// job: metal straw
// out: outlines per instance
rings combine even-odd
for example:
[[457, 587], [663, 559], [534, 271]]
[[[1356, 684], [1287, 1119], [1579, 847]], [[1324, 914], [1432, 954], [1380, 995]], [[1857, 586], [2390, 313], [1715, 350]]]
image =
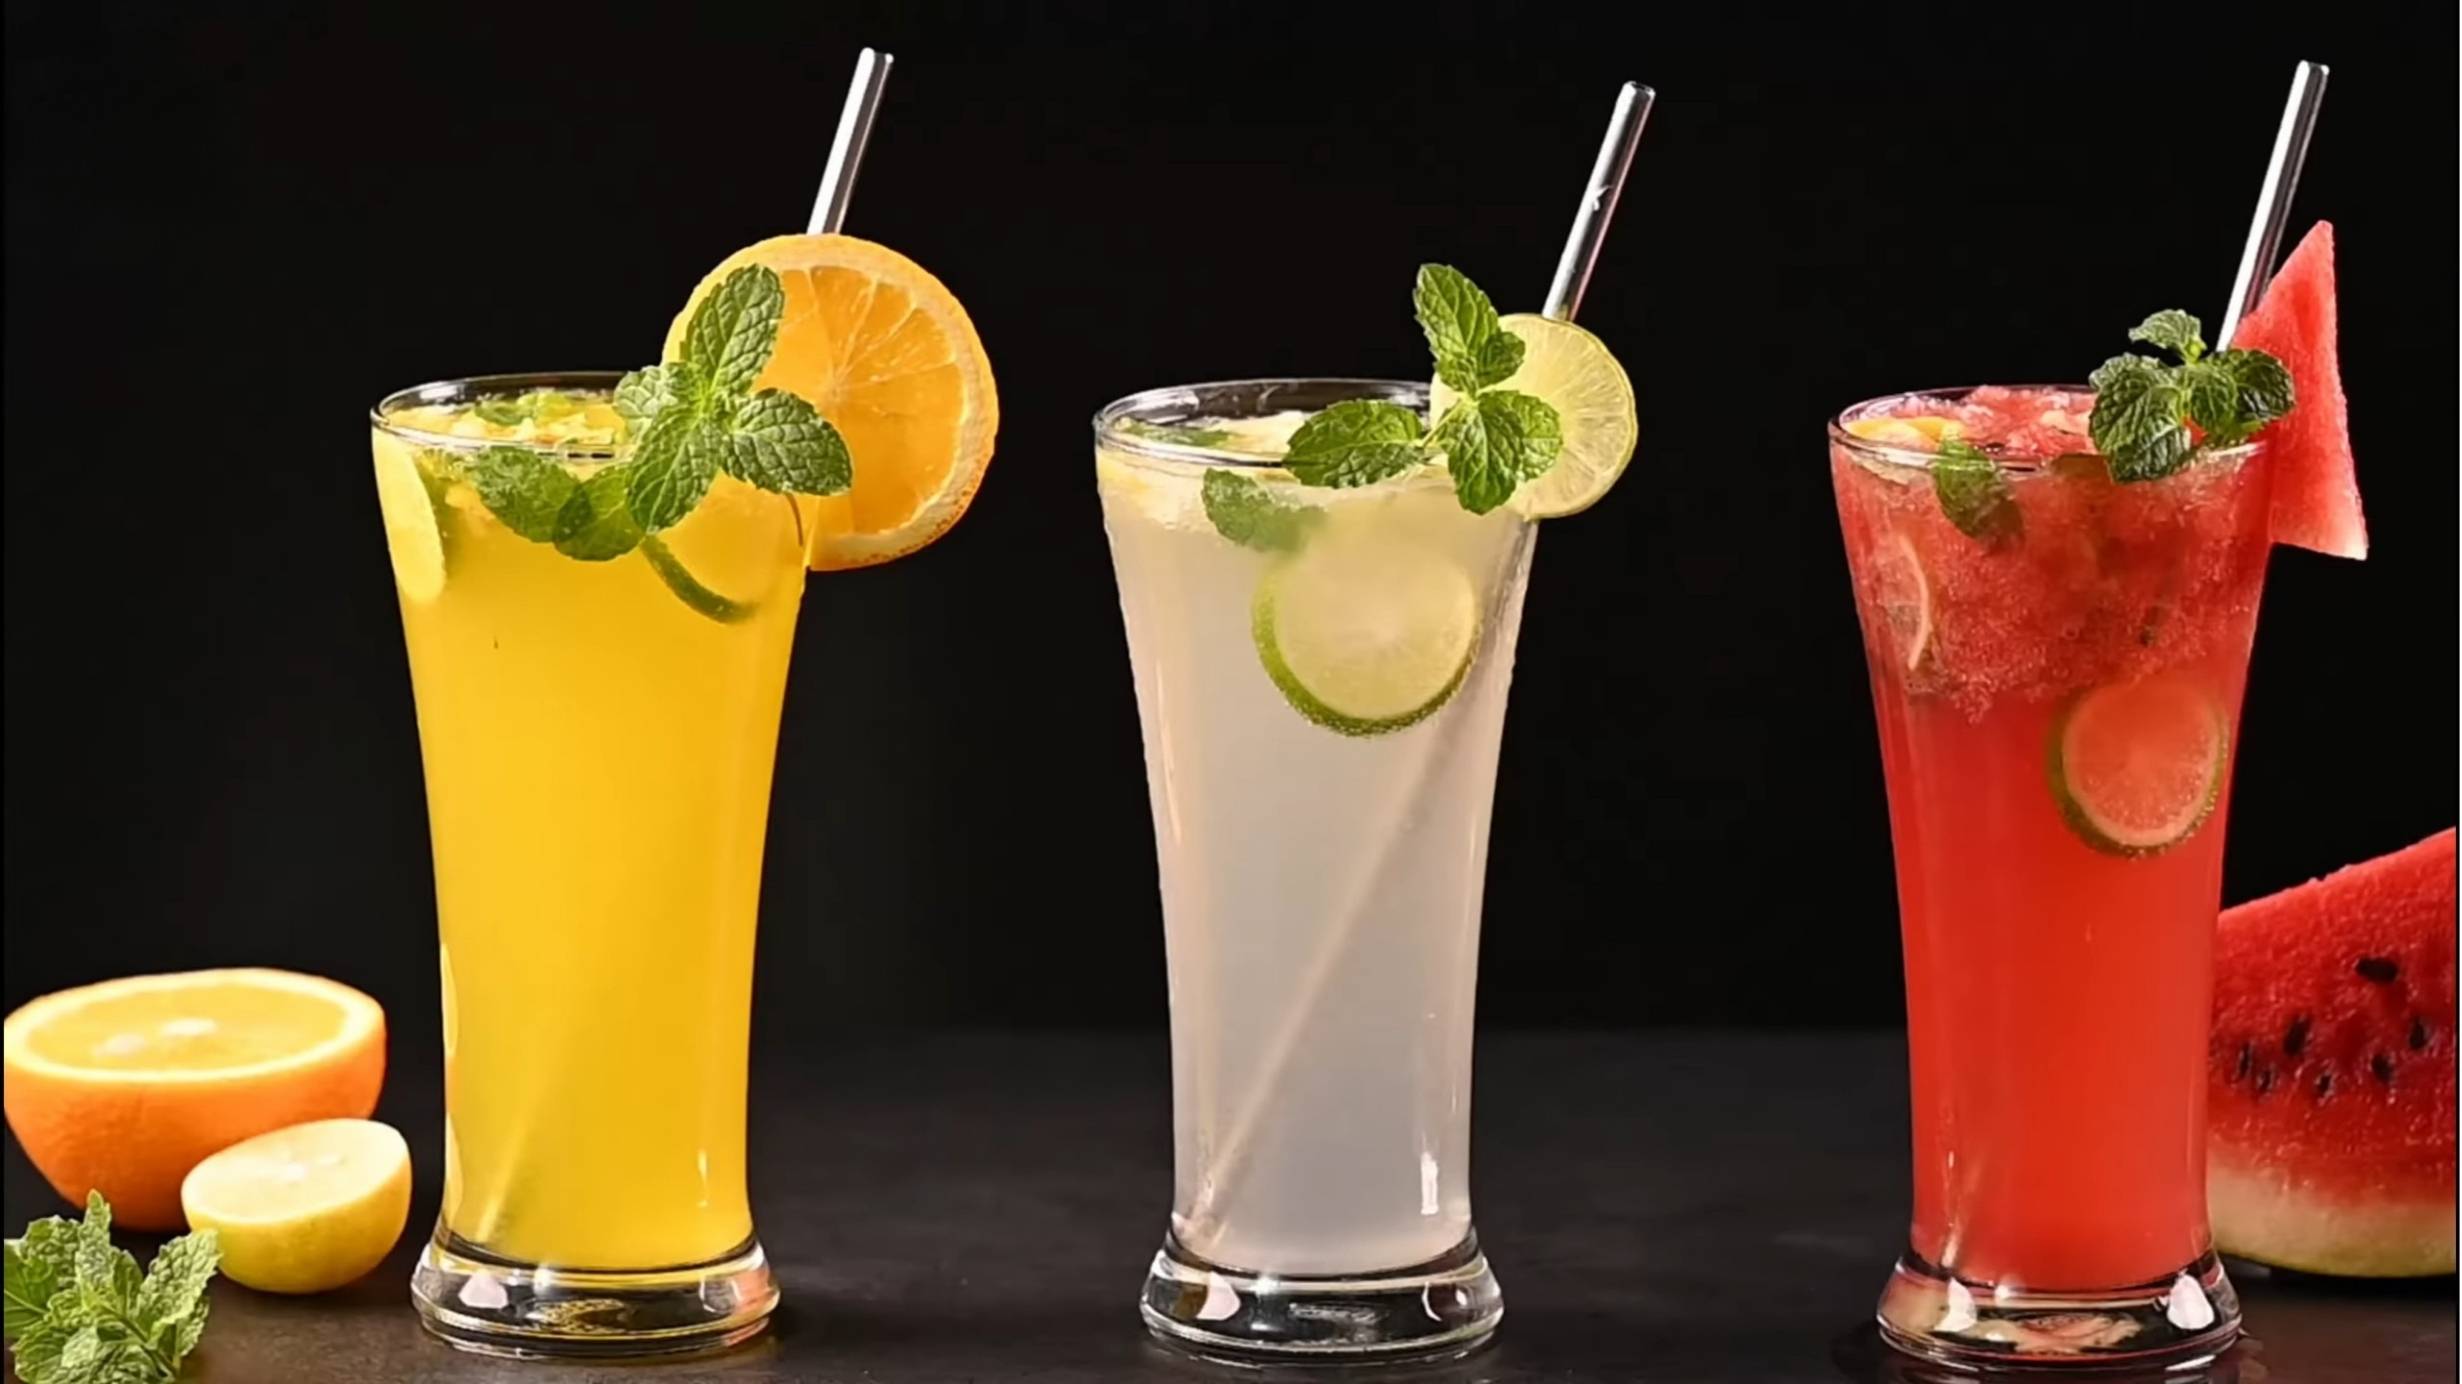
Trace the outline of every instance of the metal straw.
[[2302, 61], [2296, 68], [2251, 225], [2215, 344], [2229, 346], [2243, 317], [2259, 303], [2276, 266], [2285, 225], [2325, 91], [2329, 70], [2324, 64]]
[[834, 234], [842, 230], [863, 155], [875, 120], [894, 56], [866, 46], [859, 55], [808, 227], [813, 234]]
[[1625, 183], [1630, 164], [1655, 98], [1654, 89], [1628, 82], [1621, 88], [1542, 310], [1543, 316], [1563, 320], [1574, 319], [1595, 267], [1603, 241]]

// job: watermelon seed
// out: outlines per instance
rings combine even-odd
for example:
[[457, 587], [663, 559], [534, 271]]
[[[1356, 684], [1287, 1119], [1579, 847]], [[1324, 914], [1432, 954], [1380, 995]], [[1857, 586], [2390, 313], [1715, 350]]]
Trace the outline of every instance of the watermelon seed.
[[2413, 1051], [2423, 1050], [2429, 1043], [2429, 1034], [2423, 1019], [2414, 1016], [2408, 1035], [2408, 1045]]
[[2332, 1070], [2328, 1069], [2319, 1073], [2314, 1085], [2314, 1092], [2319, 1100], [2323, 1100], [2330, 1095], [2334, 1082], [2334, 1076]]
[[2283, 1047], [2286, 1054], [2295, 1057], [2303, 1051], [2311, 1028], [2311, 1019], [2305, 1015], [2299, 1015], [2292, 1021], [2283, 1041]]
[[2240, 1047], [2237, 1065], [2233, 1078], [2234, 1081], [2247, 1078], [2251, 1072], [2254, 1060], [2253, 1042], [2244, 1041]]
[[2370, 981], [2380, 984], [2389, 984], [2395, 981], [2400, 973], [2397, 962], [2390, 958], [2371, 956], [2366, 956], [2359, 959], [2355, 967], [2357, 974]]
[[2268, 1067], [2260, 1070], [2257, 1075], [2256, 1082], [2256, 1091], [2261, 1096], [2269, 1092], [2276, 1080], [2276, 1074], [2275, 1069]]
[[2393, 1059], [2386, 1053], [2380, 1052], [2373, 1055], [2370, 1060], [2370, 1070], [2381, 1083], [2390, 1085], [2394, 1071]]

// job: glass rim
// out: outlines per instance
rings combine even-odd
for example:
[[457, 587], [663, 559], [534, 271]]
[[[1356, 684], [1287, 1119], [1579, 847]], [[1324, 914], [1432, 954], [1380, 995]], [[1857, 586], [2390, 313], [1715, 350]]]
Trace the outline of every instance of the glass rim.
[[[1352, 399], [1379, 399], [1402, 404], [1424, 414], [1432, 390], [1427, 382], [1367, 377], [1287, 377], [1271, 376], [1198, 382], [1152, 388], [1118, 398], [1097, 411], [1092, 419], [1097, 449], [1121, 453], [1136, 460], [1196, 466], [1281, 470], [1281, 459], [1228, 449], [1172, 442], [1130, 430], [1126, 425], [1136, 422], [1168, 424], [1176, 419], [1148, 415], [1255, 417], [1278, 411], [1263, 408], [1281, 393], [1324, 400], [1311, 407]], [[1245, 398], [1256, 407], [1242, 414], [1206, 409], [1202, 401]]]
[[549, 389], [611, 394], [627, 372], [607, 370], [570, 370], [566, 371], [505, 372], [436, 380], [390, 392], [369, 408], [369, 421], [375, 429], [418, 446], [466, 451], [489, 447], [514, 447], [553, 456], [613, 455], [617, 449], [608, 444], [582, 444], [531, 439], [503, 439], [438, 433], [401, 424], [387, 416], [395, 408], [459, 403], [482, 397]]
[[[2032, 382], [2009, 385], [1982, 384], [1899, 391], [1869, 398], [1847, 406], [1829, 419], [1825, 427], [1831, 442], [1864, 461], [1929, 471], [1938, 453], [1883, 442], [1859, 436], [1846, 429], [1846, 423], [1870, 416], [1879, 408], [1915, 399], [1961, 400], [1981, 388], [1994, 387], [2016, 390], [2040, 390], [2092, 395], [2094, 391], [2089, 384]], [[2229, 447], [2202, 449], [2193, 455], [2196, 464], [2241, 463], [2264, 447], [2263, 438], [2254, 438]], [[2065, 455], [2101, 455], [2089, 450], [2048, 455], [1995, 455], [1993, 461], [2020, 473], [2048, 471], [2050, 463]]]

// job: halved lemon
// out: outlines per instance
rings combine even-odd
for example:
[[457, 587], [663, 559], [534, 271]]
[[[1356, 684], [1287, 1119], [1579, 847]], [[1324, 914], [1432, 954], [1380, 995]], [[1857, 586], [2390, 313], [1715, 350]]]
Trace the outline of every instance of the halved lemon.
[[5, 1108], [8, 1123], [37, 1169], [73, 1204], [97, 1189], [113, 1204], [116, 1221], [132, 1229], [173, 1230], [181, 1226], [180, 1181], [204, 1158], [243, 1139], [308, 1120], [370, 1114], [382, 1085], [385, 1061], [384, 1013], [371, 997], [334, 981], [278, 970], [230, 969], [131, 977], [63, 991], [29, 1001], [5, 1022]]
[[388, 1125], [364, 1119], [330, 1119], [284, 1128], [240, 1142], [202, 1161], [185, 1177], [180, 1194], [189, 1228], [217, 1232], [223, 1273], [244, 1286], [267, 1292], [298, 1294], [328, 1291], [359, 1279], [380, 1264], [400, 1238], [408, 1218], [412, 1169], [404, 1137]]
[[[1521, 368], [1497, 387], [1530, 394], [1555, 407], [1561, 419], [1563, 440], [1558, 458], [1546, 472], [1518, 487], [1510, 503], [1516, 511], [1530, 518], [1563, 517], [1591, 507], [1610, 490], [1634, 456], [1637, 434], [1637, 403], [1629, 376], [1597, 336], [1570, 322], [1524, 313], [1503, 316], [1500, 324], [1526, 344]], [[1440, 380], [1431, 385], [1431, 421], [1442, 418], [1459, 396]]]
[[905, 256], [868, 241], [841, 235], [787, 235], [762, 241], [733, 254], [706, 275], [670, 328], [665, 355], [679, 356], [688, 324], [703, 297], [735, 270], [758, 264], [778, 273], [787, 298], [774, 353], [756, 385], [799, 393], [841, 432], [853, 461], [853, 487], [844, 495], [801, 503], [816, 521], [808, 552], [813, 570], [853, 568], [892, 560], [934, 541], [965, 512], [989, 463], [998, 421], [997, 397], [988, 359], [966, 311], [941, 282]]
[[446, 573], [446, 555], [440, 515], [431, 486], [407, 443], [380, 430], [372, 436], [379, 502], [398, 587], [404, 600], [418, 605], [434, 599], [443, 589]]

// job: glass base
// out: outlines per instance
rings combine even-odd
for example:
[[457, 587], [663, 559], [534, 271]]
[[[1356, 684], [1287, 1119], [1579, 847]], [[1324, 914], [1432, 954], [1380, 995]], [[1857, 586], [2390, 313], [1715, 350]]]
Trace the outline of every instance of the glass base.
[[1318, 1362], [1445, 1359], [1470, 1352], [1492, 1335], [1503, 1314], [1500, 1290], [1473, 1233], [1445, 1255], [1423, 1263], [1370, 1274], [1346, 1276], [1292, 1276], [1257, 1273], [1214, 1265], [1190, 1252], [1172, 1235], [1155, 1257], [1142, 1291], [1141, 1313], [1149, 1329], [1166, 1342], [1203, 1357], [1247, 1364], [1306, 1359]]
[[2090, 1293], [2037, 1291], [1959, 1280], [1910, 1251], [1901, 1258], [1881, 1298], [1877, 1315], [1882, 1335], [1894, 1348], [1958, 1371], [1986, 1372], [1998, 1369], [2122, 1365], [2187, 1370], [2208, 1364], [2240, 1335], [2241, 1313], [2237, 1297], [2217, 1258], [2210, 1252], [2161, 1281]]
[[755, 1239], [708, 1263], [635, 1271], [575, 1270], [506, 1260], [453, 1235], [440, 1225], [413, 1270], [412, 1297], [427, 1329], [458, 1349], [500, 1357], [605, 1359], [702, 1353], [730, 1347], [761, 1332], [779, 1297], [765, 1255]]

